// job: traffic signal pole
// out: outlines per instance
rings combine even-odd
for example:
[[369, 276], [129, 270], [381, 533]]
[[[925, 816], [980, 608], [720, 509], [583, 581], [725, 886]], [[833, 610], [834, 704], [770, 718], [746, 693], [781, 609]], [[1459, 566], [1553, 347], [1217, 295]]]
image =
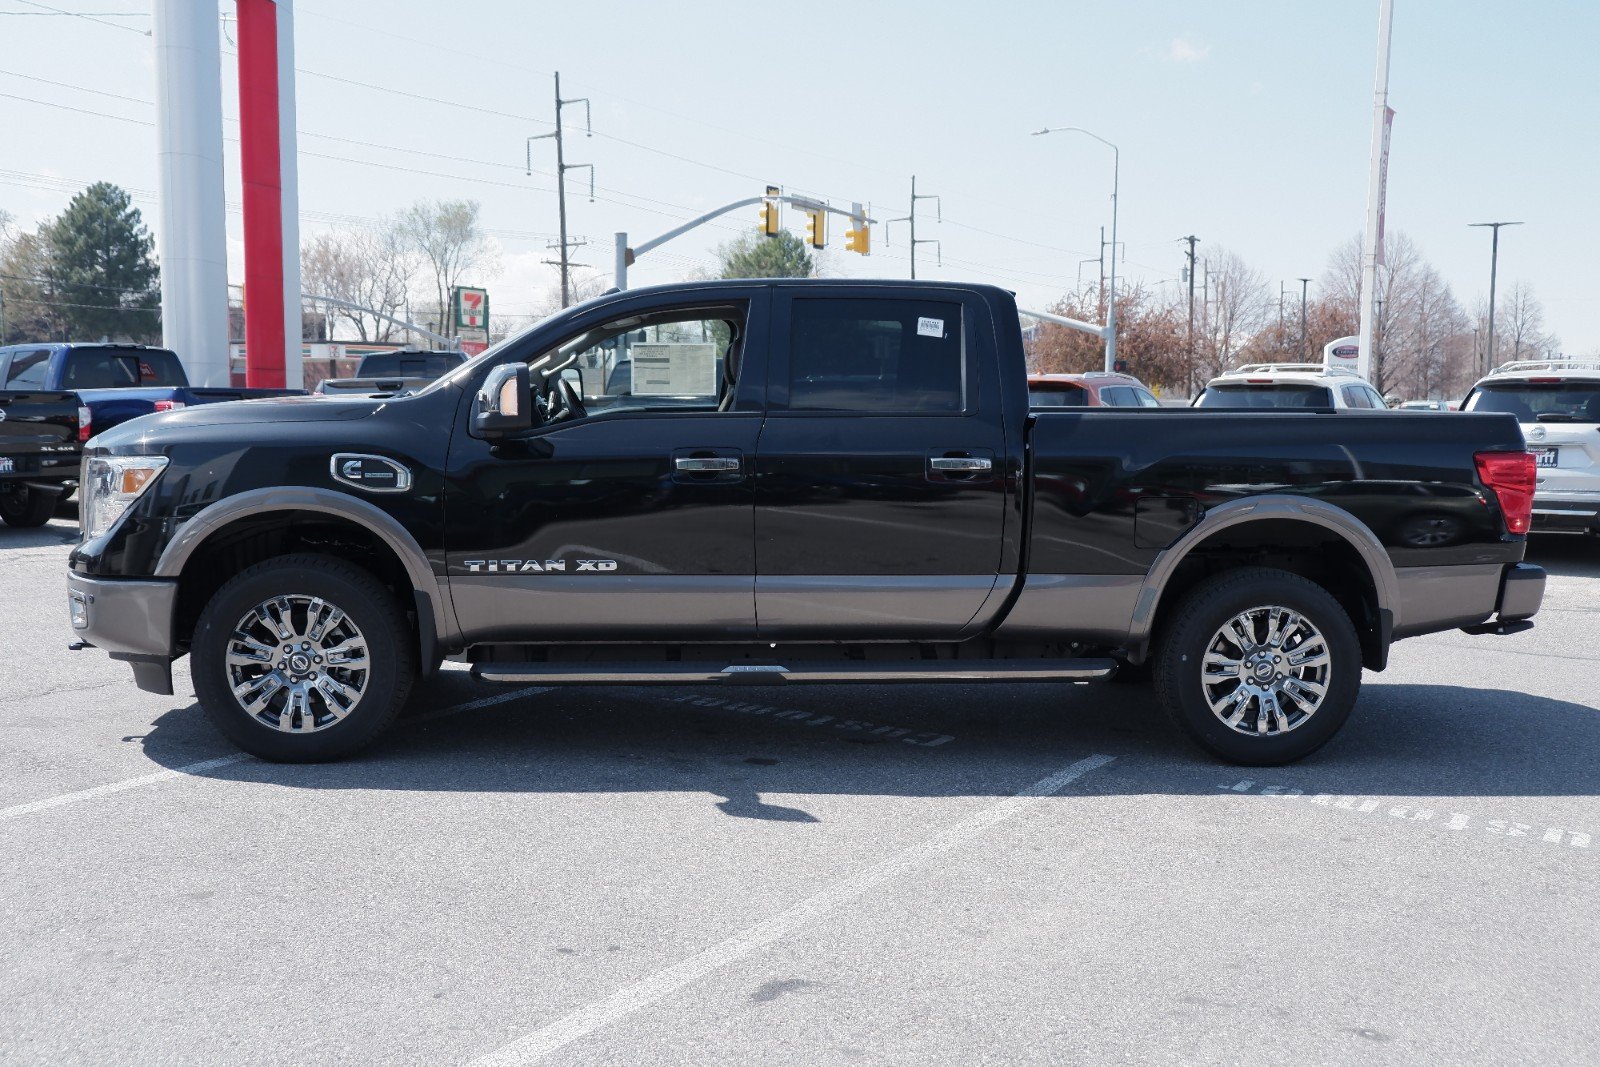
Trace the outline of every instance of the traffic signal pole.
[[786, 203], [811, 213], [833, 214], [845, 217], [864, 228], [877, 221], [869, 217], [856, 204], [848, 211], [810, 198], [779, 193], [741, 199], [716, 208], [635, 246], [629, 246], [627, 232], [617, 232], [615, 236], [613, 277], [616, 290], [627, 289], [627, 270], [639, 257], [684, 234], [731, 212], [752, 206], [766, 204]]

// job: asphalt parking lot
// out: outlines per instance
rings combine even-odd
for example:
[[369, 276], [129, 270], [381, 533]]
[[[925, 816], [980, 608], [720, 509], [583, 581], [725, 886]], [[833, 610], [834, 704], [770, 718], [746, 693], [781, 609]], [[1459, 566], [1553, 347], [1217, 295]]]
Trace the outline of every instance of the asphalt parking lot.
[[68, 651], [61, 571], [76, 528], [65, 519], [35, 531], [0, 529], [0, 834], [4, 892], [0, 900], [0, 1058], [7, 1062], [744, 1064], [813, 1063], [1591, 1063], [1600, 1058], [1600, 645], [1600, 541], [1537, 538], [1528, 556], [1553, 575], [1537, 628], [1509, 638], [1441, 634], [1398, 644], [1390, 671], [1368, 676], [1361, 706], [1341, 737], [1302, 765], [1258, 772], [1220, 766], [1180, 741], [1139, 688], [1026, 686], [802, 687], [758, 690], [497, 688], [450, 669], [420, 695], [404, 725], [371, 755], [342, 765], [279, 767], [236, 754], [203, 720], [180, 669], [176, 698], [138, 693], [123, 665]]

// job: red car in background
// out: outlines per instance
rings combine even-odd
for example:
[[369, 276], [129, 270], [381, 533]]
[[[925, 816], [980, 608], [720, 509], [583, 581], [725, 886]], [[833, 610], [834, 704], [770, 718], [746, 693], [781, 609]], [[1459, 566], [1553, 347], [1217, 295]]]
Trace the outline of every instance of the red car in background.
[[1159, 401], [1141, 381], [1130, 375], [1112, 372], [1090, 372], [1079, 374], [1034, 374], [1027, 377], [1031, 408], [1116, 406], [1131, 407], [1160, 407]]

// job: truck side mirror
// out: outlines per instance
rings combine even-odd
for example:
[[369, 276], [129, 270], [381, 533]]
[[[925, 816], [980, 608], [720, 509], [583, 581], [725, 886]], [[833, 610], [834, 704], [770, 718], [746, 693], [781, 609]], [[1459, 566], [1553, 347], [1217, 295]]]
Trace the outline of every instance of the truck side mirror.
[[530, 429], [535, 425], [534, 407], [531, 389], [529, 368], [526, 363], [515, 362], [497, 367], [490, 372], [474, 400], [473, 429], [476, 435], [486, 437], [497, 436]]

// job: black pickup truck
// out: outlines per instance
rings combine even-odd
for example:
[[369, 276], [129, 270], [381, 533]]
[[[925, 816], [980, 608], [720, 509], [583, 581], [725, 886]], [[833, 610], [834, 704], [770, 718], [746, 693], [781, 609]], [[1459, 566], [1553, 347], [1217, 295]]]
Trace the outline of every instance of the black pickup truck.
[[[88, 451], [84, 538], [71, 556], [67, 591], [76, 635], [130, 663], [141, 688], [171, 693], [171, 660], [188, 652], [198, 698], [220, 729], [244, 749], [275, 761], [335, 759], [369, 742], [393, 720], [416, 680], [453, 654], [495, 683], [767, 685], [804, 682], [1091, 681], [1151, 674], [1162, 704], [1197, 742], [1224, 759], [1265, 765], [1300, 758], [1330, 738], [1354, 708], [1363, 669], [1382, 670], [1394, 639], [1460, 627], [1477, 634], [1526, 630], [1542, 599], [1544, 572], [1523, 563], [1534, 463], [1511, 416], [1139, 408], [1031, 410], [1014, 297], [999, 288], [940, 283], [747, 280], [671, 286], [607, 295], [553, 316], [410, 396], [385, 400], [289, 399], [163, 413], [96, 437]], [[637, 364], [626, 398], [599, 391], [622, 334]]]
[[88, 438], [91, 428], [89, 411], [72, 392], [0, 390], [0, 521], [11, 527], [36, 527], [47, 523], [63, 494], [76, 487], [79, 472], [82, 442]]

